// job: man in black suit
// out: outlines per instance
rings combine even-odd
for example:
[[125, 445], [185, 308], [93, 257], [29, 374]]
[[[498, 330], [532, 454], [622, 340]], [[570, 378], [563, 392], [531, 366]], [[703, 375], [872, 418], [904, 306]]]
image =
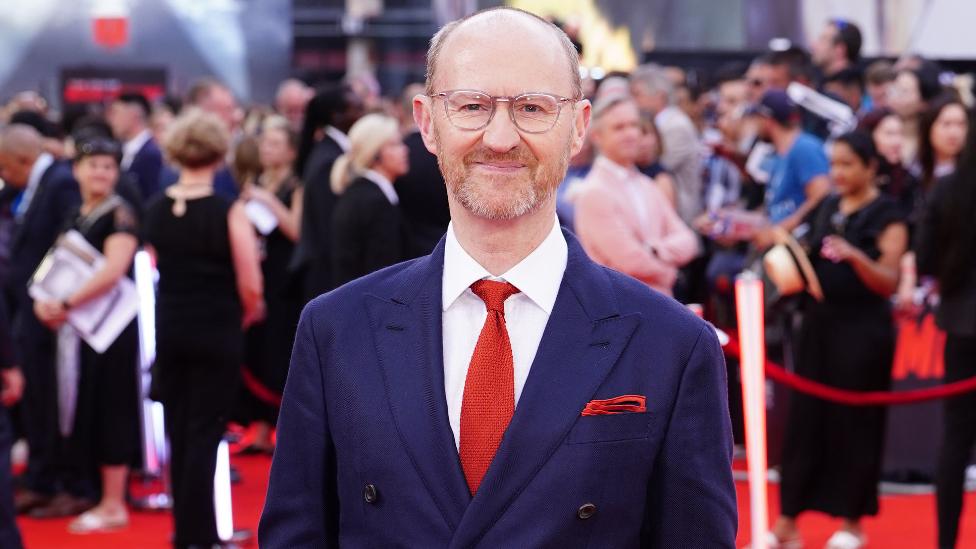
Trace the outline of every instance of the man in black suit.
[[336, 160], [349, 149], [349, 141], [346, 133], [363, 112], [362, 101], [345, 85], [323, 88], [312, 98], [307, 108], [298, 158], [296, 162], [296, 173], [300, 173], [304, 184], [302, 230], [290, 267], [302, 282], [304, 300], [307, 301], [333, 288], [333, 276], [331, 266], [331, 238], [332, 212], [337, 198], [330, 188], [331, 169]]
[[414, 95], [426, 92], [423, 84], [415, 83], [405, 87], [401, 96], [403, 112], [404, 144], [408, 147], [409, 171], [395, 181], [395, 187], [400, 198], [400, 210], [403, 217], [407, 240], [406, 259], [429, 255], [445, 233], [450, 220], [447, 192], [443, 177], [438, 166], [437, 157], [428, 151], [423, 142], [419, 129], [413, 119], [412, 106]]
[[144, 205], [160, 190], [160, 175], [163, 163], [162, 154], [148, 126], [151, 107], [147, 99], [139, 93], [123, 93], [110, 104], [106, 117], [116, 139], [123, 143], [123, 155], [120, 165], [122, 171], [132, 176], [140, 190]]
[[57, 411], [56, 344], [55, 335], [36, 319], [27, 290], [30, 278], [64, 226], [69, 215], [76, 210], [80, 201], [79, 189], [68, 164], [56, 161], [42, 150], [42, 137], [31, 127], [19, 124], [12, 124], [0, 130], [0, 176], [6, 184], [23, 191], [14, 204], [15, 227], [11, 243], [9, 277], [4, 287], [12, 313], [14, 348], [26, 379], [22, 411], [30, 452], [27, 473], [27, 490], [18, 496], [17, 507], [20, 512], [57, 503], [58, 511], [68, 514], [80, 512], [81, 499], [68, 496], [51, 500], [58, 490], [70, 490], [78, 495], [85, 490], [79, 485], [65, 486], [58, 477], [56, 458], [59, 436]]

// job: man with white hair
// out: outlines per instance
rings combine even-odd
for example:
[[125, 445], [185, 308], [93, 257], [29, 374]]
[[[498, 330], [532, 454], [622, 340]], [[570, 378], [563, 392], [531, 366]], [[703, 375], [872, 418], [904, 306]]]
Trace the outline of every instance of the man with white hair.
[[575, 228], [583, 247], [594, 261], [634, 277], [661, 292], [670, 295], [680, 267], [694, 258], [698, 250], [698, 242], [694, 233], [680, 218], [656, 182], [639, 171], [637, 165], [641, 132], [639, 111], [635, 102], [628, 94], [607, 95], [596, 101], [591, 137], [600, 154], [575, 197]]
[[278, 439], [259, 536], [262, 548], [351, 547], [493, 548], [498, 547], [734, 547], [737, 523], [731, 464], [732, 443], [722, 354], [713, 329], [679, 304], [631, 278], [592, 262], [572, 234], [560, 230], [555, 213], [556, 189], [585, 138], [591, 107], [582, 95], [577, 52], [563, 31], [537, 16], [510, 8], [495, 8], [446, 25], [431, 41], [425, 93], [414, 97], [413, 110], [425, 144], [437, 157], [446, 183], [452, 222], [433, 254], [359, 278], [309, 303], [300, 322], [278, 424]]
[[673, 83], [665, 69], [657, 65], [649, 64], [638, 67], [631, 76], [631, 92], [641, 110], [653, 116], [661, 137], [664, 152], [661, 161], [664, 166], [674, 177], [677, 197], [677, 210], [683, 220], [690, 225], [703, 210], [702, 187], [702, 150], [698, 132], [690, 118], [675, 104], [675, 92]]
[[275, 110], [288, 120], [290, 128], [297, 133], [301, 133], [306, 107], [314, 94], [314, 90], [299, 79], [290, 78], [282, 82], [278, 87], [275, 98]]

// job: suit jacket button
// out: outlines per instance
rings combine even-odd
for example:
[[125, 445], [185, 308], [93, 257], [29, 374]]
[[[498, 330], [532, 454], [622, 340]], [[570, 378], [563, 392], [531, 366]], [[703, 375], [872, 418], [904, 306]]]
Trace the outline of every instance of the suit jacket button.
[[578, 517], [583, 520], [588, 519], [594, 515], [596, 511], [596, 506], [591, 503], [586, 503], [579, 508], [578, 513]]
[[364, 499], [366, 503], [370, 504], [374, 504], [378, 499], [378, 493], [376, 487], [372, 484], [367, 484], [364, 489]]

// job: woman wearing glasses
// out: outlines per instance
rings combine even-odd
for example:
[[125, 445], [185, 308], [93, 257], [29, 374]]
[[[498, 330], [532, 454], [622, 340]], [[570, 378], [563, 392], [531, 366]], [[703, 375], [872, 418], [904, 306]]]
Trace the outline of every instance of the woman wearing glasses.
[[332, 192], [339, 196], [333, 215], [332, 268], [336, 287], [384, 267], [400, 262], [405, 258], [405, 236], [398, 204], [399, 200], [392, 182], [409, 170], [408, 151], [402, 140], [397, 121], [391, 117], [379, 114], [364, 115], [349, 131], [350, 149], [335, 162], [331, 175]]
[[[809, 226], [810, 260], [823, 287], [823, 301], [807, 300], [796, 354], [796, 373], [834, 387], [857, 391], [886, 390], [890, 385], [894, 340], [889, 301], [898, 281], [898, 261], [907, 248], [907, 229], [895, 202], [881, 193], [876, 184], [878, 161], [871, 135], [857, 131], [838, 137], [831, 151], [831, 177], [838, 193], [827, 198], [805, 218]], [[860, 527], [861, 518], [877, 514], [885, 416], [883, 407], [852, 407], [831, 403], [799, 393], [793, 393], [782, 456], [781, 515], [770, 535], [770, 546], [799, 548], [802, 544], [795, 518], [804, 511], [819, 511], [844, 520], [842, 526], [829, 540], [826, 549], [859, 549], [868, 543]]]
[[[131, 275], [132, 262], [139, 243], [137, 221], [132, 207], [114, 192], [119, 176], [120, 145], [113, 140], [97, 137], [79, 142], [72, 170], [79, 184], [83, 202], [67, 229], [77, 231], [104, 256], [104, 265], [89, 281], [62, 301], [36, 301], [34, 307], [37, 317], [50, 328], [58, 331], [60, 351], [71, 345], [75, 352], [59, 352], [58, 372], [61, 377], [72, 371], [77, 373], [77, 397], [73, 422], [62, 426], [62, 433], [68, 432], [66, 445], [72, 469], [83, 472], [101, 466], [102, 498], [98, 505], [79, 516], [69, 524], [69, 531], [79, 534], [125, 527], [128, 522], [125, 498], [128, 467], [138, 456], [139, 447], [137, 383], [138, 333], [134, 319], [104, 353], [99, 354], [77, 336], [65, 323], [69, 312], [113, 290], [121, 278]], [[70, 383], [70, 378], [60, 377], [58, 384]]]

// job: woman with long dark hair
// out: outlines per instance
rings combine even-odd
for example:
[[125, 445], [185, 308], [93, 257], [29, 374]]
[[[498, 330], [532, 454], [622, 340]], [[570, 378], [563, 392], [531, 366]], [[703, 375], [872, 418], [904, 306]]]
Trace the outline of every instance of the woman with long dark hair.
[[[804, 221], [809, 224], [809, 257], [823, 288], [823, 301], [806, 301], [796, 356], [797, 374], [842, 389], [861, 391], [886, 390], [890, 385], [895, 338], [889, 301], [898, 280], [898, 261], [907, 248], [907, 229], [895, 203], [877, 189], [876, 179], [878, 162], [871, 136], [860, 131], [839, 136], [831, 150], [831, 174], [837, 193], [825, 199]], [[860, 527], [861, 518], [877, 514], [885, 419], [884, 408], [849, 407], [795, 392], [791, 401], [782, 458], [781, 515], [771, 534], [772, 547], [800, 547], [796, 518], [805, 511], [818, 511], [843, 519], [843, 526], [828, 540], [827, 549], [859, 549], [868, 543]]]
[[919, 128], [919, 142], [918, 159], [921, 170], [921, 180], [923, 188], [926, 192], [930, 190], [936, 180], [949, 174], [955, 169], [957, 161], [965, 143], [969, 127], [969, 121], [965, 104], [954, 94], [946, 94], [934, 100], [926, 111], [921, 116]]
[[863, 117], [857, 128], [871, 135], [878, 154], [878, 186], [882, 193], [891, 197], [899, 205], [906, 220], [913, 211], [919, 189], [919, 181], [904, 164], [902, 157], [905, 144], [903, 120], [890, 108], [881, 108], [872, 111]]
[[[919, 229], [916, 247], [919, 273], [936, 276], [940, 295], [940, 303], [936, 313], [937, 324], [947, 335], [944, 353], [946, 383], [976, 376], [976, 225], [972, 222], [976, 209], [976, 132], [970, 132], [964, 151], [953, 174], [938, 181], [934, 187]], [[936, 478], [938, 529], [938, 548], [945, 549], [956, 547], [965, 473], [976, 439], [976, 394], [969, 393], [945, 401], [943, 441], [940, 448]]]

